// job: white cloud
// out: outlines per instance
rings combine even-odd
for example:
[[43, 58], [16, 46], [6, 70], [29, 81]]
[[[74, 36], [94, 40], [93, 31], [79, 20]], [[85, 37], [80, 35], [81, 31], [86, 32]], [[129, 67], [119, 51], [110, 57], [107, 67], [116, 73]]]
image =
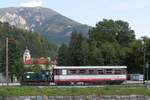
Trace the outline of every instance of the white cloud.
[[26, 2], [21, 4], [20, 6], [23, 7], [33, 7], [42, 6], [42, 1], [40, 0], [29, 0]]

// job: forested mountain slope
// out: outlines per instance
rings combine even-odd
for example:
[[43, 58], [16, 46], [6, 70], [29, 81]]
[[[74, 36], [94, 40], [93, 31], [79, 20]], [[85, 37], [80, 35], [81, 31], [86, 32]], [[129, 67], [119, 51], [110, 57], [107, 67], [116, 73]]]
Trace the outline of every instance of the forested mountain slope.
[[4, 53], [3, 50], [5, 46], [5, 38], [8, 37], [9, 39], [9, 45], [10, 47], [13, 42], [16, 46], [16, 47], [20, 49], [20, 53], [23, 54], [24, 51], [27, 46], [30, 51], [31, 51], [31, 55], [34, 57], [54, 57], [56, 54], [57, 50], [57, 46], [53, 44], [50, 44], [47, 39], [41, 36], [40, 34], [33, 32], [25, 30], [19, 29], [14, 26], [12, 26], [7, 23], [1, 23], [0, 21], [0, 55]]

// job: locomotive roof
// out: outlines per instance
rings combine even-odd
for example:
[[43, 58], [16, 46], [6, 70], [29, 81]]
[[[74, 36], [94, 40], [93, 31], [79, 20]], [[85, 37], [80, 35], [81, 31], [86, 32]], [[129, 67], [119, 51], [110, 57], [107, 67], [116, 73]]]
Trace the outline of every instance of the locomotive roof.
[[127, 68], [127, 66], [55, 66], [54, 69], [94, 69], [92, 68], [97, 69], [102, 68], [107, 69], [110, 68], [108, 69], [113, 69], [117, 68], [115, 69], [122, 68]]

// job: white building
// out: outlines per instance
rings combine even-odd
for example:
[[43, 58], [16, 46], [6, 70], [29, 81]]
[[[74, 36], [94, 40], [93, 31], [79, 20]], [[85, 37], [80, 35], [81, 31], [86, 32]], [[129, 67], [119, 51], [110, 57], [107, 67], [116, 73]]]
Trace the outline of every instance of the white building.
[[27, 47], [23, 55], [23, 62], [25, 62], [31, 59], [31, 55], [29, 50], [28, 49]]

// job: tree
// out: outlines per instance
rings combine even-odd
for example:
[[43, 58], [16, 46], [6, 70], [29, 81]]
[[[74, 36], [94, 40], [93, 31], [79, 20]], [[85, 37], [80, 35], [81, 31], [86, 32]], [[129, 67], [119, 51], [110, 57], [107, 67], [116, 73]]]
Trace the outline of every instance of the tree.
[[36, 64], [35, 64], [31, 67], [30, 71], [38, 73], [42, 70], [42, 67], [40, 65]]
[[[62, 62], [67, 62], [67, 65], [75, 65], [79, 66], [84, 65], [106, 66], [107, 65], [116, 65], [114, 66], [124, 65], [128, 66], [128, 72], [131, 73], [142, 73], [143, 67], [143, 55], [145, 52], [145, 58], [147, 62], [150, 62], [150, 39], [147, 37], [143, 37], [144, 42], [144, 53], [142, 50], [142, 44], [141, 40], [135, 39], [135, 35], [133, 30], [130, 27], [128, 23], [124, 21], [118, 20], [117, 21], [104, 19], [104, 20], [97, 23], [96, 26], [89, 30], [89, 38], [86, 38], [82, 36], [82, 35], [75, 32], [74, 31], [71, 35], [70, 42], [68, 47], [61, 46], [59, 54], [59, 60], [63, 58], [67, 58]], [[65, 56], [66, 52], [65, 48], [67, 48], [67, 52], [67, 56]]]
[[92, 43], [90, 40], [89, 49], [89, 65], [97, 66], [104, 65], [104, 59], [102, 55], [102, 50], [97, 47], [96, 48], [96, 44], [93, 40]]
[[89, 46], [88, 39], [84, 38], [82, 35], [75, 32], [71, 34], [71, 37], [70, 42], [68, 47], [64, 44], [63, 43], [59, 49], [58, 56], [58, 61], [59, 65], [70, 65], [74, 66], [72, 65], [78, 66], [85, 65], [89, 65]]
[[130, 44], [130, 49], [129, 47], [130, 51], [129, 49], [125, 59], [124, 60], [124, 64], [128, 66], [128, 73], [142, 73], [143, 69], [143, 56], [142, 45], [141, 40], [137, 40], [135, 41]]
[[67, 56], [68, 65], [77, 66], [88, 65], [89, 50], [89, 47], [88, 40], [82, 36], [82, 35], [75, 32], [71, 34], [71, 37], [70, 42], [68, 48], [68, 58]]
[[57, 49], [58, 51], [57, 45], [50, 43], [46, 38], [42, 37], [39, 33], [35, 33], [34, 31], [34, 33], [30, 31], [20, 29], [10, 25], [7, 23], [0, 23], [0, 51], [2, 50], [4, 42], [3, 42], [5, 37], [13, 37], [17, 43], [18, 48], [22, 51], [20, 52], [24, 52], [26, 46], [28, 46], [29, 47], [31, 51], [33, 51], [35, 52], [32, 52], [32, 54], [32, 56], [37, 57], [42, 57], [40, 56], [44, 57], [51, 56], [51, 58], [55, 58], [57, 54]]
[[[104, 19], [104, 20], [97, 23], [95, 28], [94, 26], [89, 32], [89, 36], [90, 48], [90, 60], [91, 64], [102, 65], [126, 65], [130, 66], [135, 64], [136, 63], [134, 60], [134, 64], [131, 64], [130, 61], [127, 61], [131, 58], [129, 57], [136, 58], [131, 55], [133, 55], [135, 52], [133, 51], [135, 51], [133, 43], [136, 41], [134, 33], [134, 31], [130, 28], [128, 23], [120, 20], [116, 20], [118, 21]], [[140, 49], [139, 45], [136, 45], [138, 49], [139, 47]], [[138, 53], [141, 51], [137, 51]], [[131, 69], [130, 67], [129, 71]]]
[[[142, 44], [143, 50], [142, 55], [143, 61], [142, 59], [143, 63], [141, 63], [145, 66], [141, 66], [145, 68], [145, 72], [150, 71], [150, 67], [148, 68], [146, 68], [146, 63], [147, 61], [150, 65], [150, 38], [146, 36], [145, 36], [143, 37], [142, 38], [142, 42], [144, 42], [144, 44]], [[144, 57], [144, 55], [145, 55], [145, 56]], [[144, 59], [145, 59], [145, 60], [144, 61]], [[150, 77], [150, 74], [149, 75]], [[146, 77], [145, 76], [145, 78], [146, 78]]]
[[102, 50], [101, 49], [102, 53], [104, 60], [105, 58], [104, 65], [115, 65], [119, 64], [118, 56], [118, 52], [116, 52], [116, 51], [118, 47], [116, 46], [119, 46], [114, 43], [110, 43], [107, 42], [103, 43], [101, 48]]
[[67, 54], [68, 56], [67, 52], [68, 50], [66, 49], [68, 49], [66, 45], [67, 44], [62, 44], [58, 51], [58, 65], [62, 65], [61, 66], [67, 65], [67, 56], [68, 58]]
[[43, 37], [39, 34], [34, 32], [34, 33], [29, 31], [17, 28], [13, 26], [9, 25], [9, 23], [1, 23], [0, 21], [0, 72], [2, 72], [5, 76], [5, 59], [6, 61], [5, 52], [5, 47], [4, 38], [9, 37], [9, 69], [10, 73], [9, 74], [12, 79], [13, 75], [17, 76], [19, 80], [20, 75], [21, 76], [23, 69], [22, 59], [22, 55], [24, 51], [26, 46], [28, 46], [32, 52], [32, 54], [34, 57], [38, 57], [40, 56], [45, 57], [52, 56], [50, 57], [55, 58], [57, 54], [57, 46], [53, 44], [49, 43], [49, 41], [45, 38]]
[[[21, 56], [22, 58], [21, 53], [20, 49], [17, 47], [16, 43], [17, 44], [14, 38], [12, 37], [10, 38], [9, 38], [8, 53], [8, 60], [9, 60], [8, 62], [9, 76], [11, 80], [12, 83], [13, 81], [13, 77], [16, 76], [19, 80], [20, 78], [20, 77], [23, 71], [23, 66]], [[5, 68], [6, 64], [6, 55], [5, 48], [3, 48], [3, 54], [1, 58], [3, 60], [1, 60], [2, 62], [0, 70], [1, 69], [0, 71], [4, 74], [3, 75], [7, 74], [5, 73], [6, 67]]]
[[81, 60], [82, 60], [81, 51], [81, 43], [82, 35], [80, 34], [78, 34], [75, 32], [71, 34], [71, 38], [68, 49], [68, 64], [74, 66], [78, 66], [82, 65]]
[[104, 19], [104, 20], [97, 23], [96, 26], [97, 27], [92, 28], [89, 33], [89, 37], [91, 41], [96, 41], [98, 46], [100, 46], [102, 43], [107, 42], [117, 42], [121, 45], [125, 46], [129, 44], [131, 42], [135, 40], [135, 35], [133, 30], [131, 30], [128, 23], [120, 20], [116, 20], [118, 21]]
[[81, 46], [81, 55], [82, 59], [81, 60], [81, 64], [85, 66], [88, 65], [90, 65], [89, 61], [90, 53], [89, 44], [88, 39], [87, 39], [83, 37], [82, 39]]

